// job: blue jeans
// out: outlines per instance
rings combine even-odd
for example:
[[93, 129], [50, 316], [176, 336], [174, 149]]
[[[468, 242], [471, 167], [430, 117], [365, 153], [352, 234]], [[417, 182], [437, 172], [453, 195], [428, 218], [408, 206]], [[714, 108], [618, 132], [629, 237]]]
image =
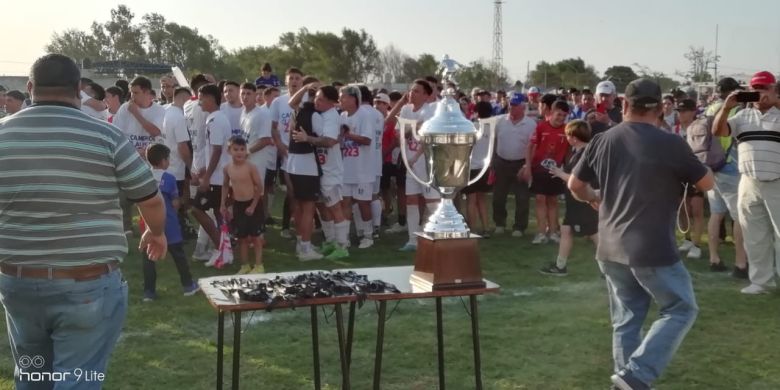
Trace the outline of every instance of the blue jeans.
[[118, 269], [96, 279], [85, 281], [76, 281], [72, 279], [43, 279], [21, 278], [0, 274], [0, 301], [5, 308], [8, 331], [13, 358], [16, 363], [15, 374], [16, 389], [22, 390], [35, 389], [101, 389], [104, 378], [108, 359], [119, 336], [127, 311], [127, 285]]
[[[599, 266], [606, 278], [610, 302], [610, 310], [613, 329], [613, 356], [616, 373], [622, 370], [627, 370], [636, 378], [649, 385], [659, 377], [670, 361], [695, 321], [698, 311], [689, 273], [681, 262], [662, 267], [634, 267], [612, 262], [599, 261]], [[659, 318], [654, 322], [643, 339], [641, 335], [641, 330], [651, 304], [651, 300], [655, 300], [659, 309]]]

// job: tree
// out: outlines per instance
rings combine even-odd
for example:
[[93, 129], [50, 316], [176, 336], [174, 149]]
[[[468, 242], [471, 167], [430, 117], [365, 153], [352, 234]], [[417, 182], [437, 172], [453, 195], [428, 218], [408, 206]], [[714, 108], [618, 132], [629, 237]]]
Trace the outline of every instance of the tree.
[[632, 81], [639, 77], [630, 66], [615, 65], [607, 69], [604, 74], [605, 78], [613, 82], [618, 92], [624, 91], [627, 85]]
[[111, 9], [111, 19], [104, 24], [105, 36], [111, 47], [110, 55], [112, 60], [143, 60], [146, 54], [144, 46], [144, 33], [141, 27], [133, 24], [134, 15], [126, 5], [120, 5], [115, 9]]
[[365, 81], [369, 75], [374, 73], [378, 65], [378, 57], [379, 53], [372, 36], [368, 34], [362, 29], [358, 32], [347, 28], [343, 28], [341, 37], [342, 45], [341, 53], [343, 57], [347, 62], [347, 67], [346, 71], [348, 75], [347, 80], [360, 81]]
[[69, 29], [59, 33], [53, 33], [50, 43], [45, 46], [45, 51], [49, 53], [60, 53], [68, 56], [78, 61], [89, 60], [101, 57], [100, 46], [94, 37], [83, 31], [73, 29]]
[[587, 64], [580, 58], [571, 58], [559, 61], [555, 63], [550, 63], [543, 61], [537, 64], [534, 70], [530, 72], [529, 79], [526, 84], [531, 85], [540, 86], [544, 89], [560, 87], [573, 86], [577, 87], [594, 85], [600, 80], [593, 66]]
[[665, 74], [659, 71], [655, 71], [646, 66], [641, 65], [637, 63], [634, 63], [633, 66], [638, 68], [640, 73], [640, 77], [649, 78], [655, 81], [660, 86], [662, 91], [670, 91], [674, 88], [678, 87], [680, 84], [679, 82], [669, 77]]
[[391, 44], [382, 49], [382, 50], [379, 54], [377, 66], [375, 74], [378, 78], [384, 82], [389, 82], [393, 83], [402, 82], [410, 82], [413, 80], [403, 80], [403, 67], [404, 61], [410, 57], [392, 44]]
[[438, 65], [439, 63], [432, 54], [424, 53], [419, 55], [417, 59], [409, 58], [405, 59], [402, 66], [402, 72], [403, 76], [402, 80], [410, 82], [418, 78], [434, 75], [437, 71]]
[[708, 82], [713, 80], [712, 76], [709, 72], [710, 67], [720, 59], [716, 56], [711, 51], [707, 51], [702, 47], [697, 48], [690, 46], [688, 52], [684, 54], [684, 58], [690, 62], [690, 69], [688, 73], [683, 74], [688, 80], [695, 82]]
[[[459, 70], [455, 77], [457, 82], [459, 83], [458, 87], [462, 90], [469, 90], [475, 87], [497, 89], [504, 88], [510, 83], [507, 79], [505, 71], [496, 72], [493, 65], [489, 64], [484, 61], [474, 61], [467, 66]], [[496, 84], [496, 79], [499, 82]]]

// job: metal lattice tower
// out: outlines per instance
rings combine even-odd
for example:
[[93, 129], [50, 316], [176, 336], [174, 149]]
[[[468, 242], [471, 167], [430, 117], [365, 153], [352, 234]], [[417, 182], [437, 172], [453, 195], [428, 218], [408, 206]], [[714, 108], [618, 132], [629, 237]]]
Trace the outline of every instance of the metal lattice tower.
[[493, 47], [492, 64], [496, 73], [500, 73], [503, 68], [503, 59], [502, 14], [502, 8], [503, 0], [494, 0], [494, 12], [493, 35]]

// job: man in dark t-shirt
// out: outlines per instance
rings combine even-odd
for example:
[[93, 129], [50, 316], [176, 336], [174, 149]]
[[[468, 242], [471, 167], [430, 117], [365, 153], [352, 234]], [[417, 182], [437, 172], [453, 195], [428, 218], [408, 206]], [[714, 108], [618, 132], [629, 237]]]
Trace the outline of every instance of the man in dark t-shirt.
[[[593, 139], [573, 172], [568, 185], [576, 199], [599, 205], [599, 242], [596, 257], [607, 282], [613, 328], [613, 356], [616, 370], [611, 379], [618, 389], [648, 389], [666, 367], [694, 322], [698, 311], [689, 275], [677, 252], [674, 231], [677, 207], [681, 199], [680, 183], [694, 186], [702, 192], [713, 188], [713, 174], [696, 158], [685, 141], [654, 126], [661, 111], [661, 90], [657, 84], [647, 79], [637, 79], [626, 87], [624, 107], [625, 121]], [[641, 330], [652, 300], [656, 302], [661, 315], [642, 340]], [[598, 195], [588, 183], [601, 190]]]

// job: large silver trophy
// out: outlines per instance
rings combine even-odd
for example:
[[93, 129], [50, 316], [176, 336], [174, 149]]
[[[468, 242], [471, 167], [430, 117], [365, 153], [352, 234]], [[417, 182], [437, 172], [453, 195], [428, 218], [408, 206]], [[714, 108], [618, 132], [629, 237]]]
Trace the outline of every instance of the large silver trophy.
[[[416, 120], [397, 118], [402, 132], [410, 131], [413, 137], [422, 144], [426, 165], [427, 178], [421, 178], [417, 176], [409, 163], [409, 157], [406, 152], [406, 138], [404, 134], [400, 136], [402, 159], [407, 168], [407, 174], [424, 186], [433, 188], [441, 194], [441, 202], [424, 227], [424, 233], [435, 239], [446, 239], [467, 238], [471, 235], [462, 215], [455, 208], [453, 199], [460, 190], [476, 182], [487, 172], [494, 147], [496, 117], [480, 120], [478, 128], [464, 116], [457, 101], [453, 97], [454, 91], [448, 90], [437, 104], [435, 115], [420, 126]], [[470, 158], [474, 144], [483, 137], [489, 137], [489, 147], [482, 169], [476, 177], [470, 178]]]

